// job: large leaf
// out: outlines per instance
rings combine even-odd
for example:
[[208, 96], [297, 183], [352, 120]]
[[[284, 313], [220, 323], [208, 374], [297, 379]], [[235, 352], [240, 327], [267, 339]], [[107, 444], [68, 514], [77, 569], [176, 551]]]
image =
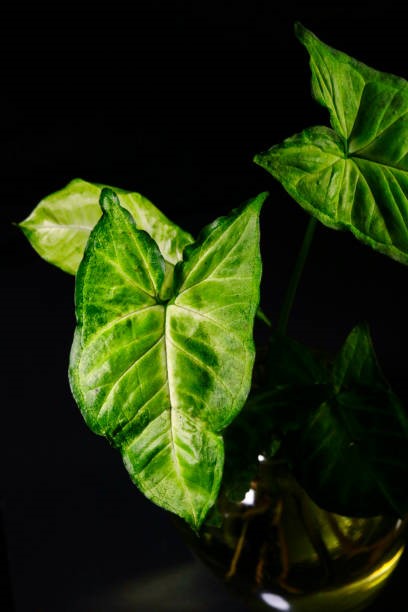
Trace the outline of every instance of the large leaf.
[[[19, 224], [21, 228], [33, 247], [44, 259], [71, 274], [75, 274], [82, 258], [87, 240], [91, 231], [101, 216], [99, 201], [101, 190], [104, 186], [87, 182], [81, 179], [75, 179], [62, 189], [44, 198], [27, 218]], [[119, 195], [121, 203], [132, 215], [138, 227], [148, 232], [157, 243], [170, 269], [181, 259], [183, 248], [193, 241], [192, 237], [169, 220], [146, 198], [138, 193], [113, 188]]]
[[316, 127], [307, 129], [255, 157], [255, 162], [269, 171], [298, 203], [327, 226], [337, 229], [348, 229], [360, 240], [375, 249], [405, 264], [408, 262], [408, 83], [403, 78], [377, 71], [326, 45], [299, 24], [296, 29], [297, 36], [309, 51], [313, 92], [316, 100], [329, 109], [332, 128]]
[[94, 432], [107, 436], [121, 451], [127, 468], [134, 482], [152, 501], [184, 518], [197, 529], [216, 498], [222, 473], [223, 459], [223, 442], [220, 433], [240, 411], [249, 391], [254, 358], [253, 323], [258, 304], [261, 267], [259, 248], [259, 210], [265, 198], [264, 194], [203, 230], [197, 242], [185, 250], [184, 261], [176, 266], [177, 286], [170, 301], [165, 302], [159, 297], [164, 279], [164, 261], [154, 240], [136, 226], [110, 190], [104, 190], [100, 199], [104, 214], [91, 234], [76, 280], [77, 327], [71, 356], [70, 377], [73, 393], [88, 424]]
[[363, 325], [355, 328], [348, 337], [336, 361], [333, 372], [334, 384], [337, 392], [322, 403], [302, 429], [292, 433], [288, 439], [291, 456], [297, 476], [308, 491], [323, 507], [341, 514], [366, 516], [390, 512], [403, 516], [408, 512], [408, 416], [383, 378], [376, 361], [367, 327]]

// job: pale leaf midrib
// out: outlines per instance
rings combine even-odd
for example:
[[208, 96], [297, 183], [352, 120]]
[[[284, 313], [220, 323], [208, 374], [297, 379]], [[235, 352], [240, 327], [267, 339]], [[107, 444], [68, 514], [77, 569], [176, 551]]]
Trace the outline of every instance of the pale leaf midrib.
[[73, 224], [55, 224], [46, 222], [46, 223], [42, 222], [40, 226], [32, 223], [28, 224], [21, 223], [22, 226], [32, 229], [34, 228], [36, 232], [52, 231], [65, 230], [69, 230], [76, 231], [78, 230], [90, 233], [94, 226], [79, 225]]
[[[352, 159], [361, 160], [364, 162], [384, 167], [393, 171], [401, 172], [403, 174], [408, 174], [408, 169], [405, 169], [391, 163], [387, 163], [383, 162], [367, 157], [363, 155], [359, 154], [359, 151], [363, 152], [366, 147], [349, 155], [346, 159], [354, 160]], [[357, 163], [358, 166], [358, 162]]]
[[180, 466], [176, 450], [174, 427], [174, 414], [176, 403], [170, 382], [171, 376], [168, 343], [170, 336], [168, 329], [168, 307], [165, 307], [164, 330], [163, 338], [164, 338], [165, 361], [166, 365], [166, 374], [168, 389], [168, 394], [170, 402], [169, 415], [169, 421], [170, 425], [169, 429], [171, 452], [175, 474], [184, 492], [185, 497], [188, 499], [191, 512], [195, 524], [197, 524], [197, 516], [196, 512], [189, 488], [186, 486], [181, 474]]

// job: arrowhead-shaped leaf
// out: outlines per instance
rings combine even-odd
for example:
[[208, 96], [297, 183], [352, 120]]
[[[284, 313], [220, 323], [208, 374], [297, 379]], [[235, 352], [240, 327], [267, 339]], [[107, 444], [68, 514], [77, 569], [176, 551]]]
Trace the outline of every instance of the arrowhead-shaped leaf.
[[77, 328], [71, 356], [70, 377], [73, 393], [89, 426], [97, 433], [107, 436], [121, 451], [127, 468], [134, 482], [152, 501], [182, 517], [197, 529], [216, 499], [223, 468], [223, 442], [220, 433], [240, 411], [249, 391], [254, 358], [253, 323], [258, 304], [261, 267], [259, 248], [259, 212], [264, 194], [203, 230], [197, 242], [185, 250], [184, 261], [176, 266], [176, 283], [171, 300], [165, 302], [160, 298], [164, 275], [164, 262], [157, 245], [147, 233], [136, 228], [132, 217], [120, 206], [112, 191], [104, 190], [100, 199], [104, 214], [91, 234], [76, 280]]
[[[99, 201], [101, 190], [104, 186], [87, 182], [81, 179], [74, 179], [67, 186], [43, 199], [26, 219], [19, 224], [21, 229], [40, 256], [68, 273], [75, 274], [82, 258], [90, 232], [101, 216]], [[120, 198], [121, 203], [132, 215], [138, 227], [148, 232], [158, 244], [162, 254], [170, 268], [181, 260], [183, 248], [193, 241], [192, 237], [169, 220], [146, 198], [138, 193], [113, 188]]]
[[305, 130], [255, 157], [255, 162], [269, 171], [298, 203], [327, 226], [337, 229], [348, 229], [360, 240], [375, 249], [403, 263], [408, 265], [408, 83], [402, 78], [375, 70], [324, 44], [308, 30], [298, 25], [296, 31], [298, 37], [309, 51], [313, 93], [317, 101], [329, 109], [332, 128], [316, 127]]
[[349, 389], [354, 387], [379, 388], [384, 389], [388, 388], [388, 384], [385, 379], [378, 363], [374, 350], [369, 329], [367, 324], [363, 323], [355, 327], [349, 335], [346, 340], [334, 363], [332, 374], [334, 389], [339, 392], [343, 388]]
[[341, 514], [366, 516], [390, 512], [403, 516], [408, 512], [408, 417], [397, 398], [385, 381], [379, 369], [372, 347], [371, 339], [366, 326], [358, 326], [349, 335], [338, 357], [333, 370], [334, 385], [337, 392], [322, 403], [302, 429], [293, 433], [289, 438], [289, 446], [295, 470], [301, 482], [310, 493], [323, 507]]

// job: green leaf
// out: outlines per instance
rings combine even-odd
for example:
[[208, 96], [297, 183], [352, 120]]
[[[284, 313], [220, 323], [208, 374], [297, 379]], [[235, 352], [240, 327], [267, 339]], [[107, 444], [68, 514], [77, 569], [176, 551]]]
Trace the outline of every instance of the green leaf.
[[243, 410], [224, 434], [224, 438], [226, 454], [223, 481], [223, 489], [228, 498], [235, 501], [242, 500], [252, 477], [257, 473], [259, 454], [271, 459], [273, 450], [278, 446], [287, 432], [301, 428], [311, 415], [330, 394], [327, 370], [311, 350], [290, 338], [277, 332], [272, 331], [267, 364], [261, 363], [260, 368], [263, 372], [257, 385], [253, 383], [250, 395]]
[[252, 394], [249, 400], [250, 407], [258, 414], [258, 430], [272, 431], [274, 435], [284, 433], [290, 430], [301, 428], [310, 415], [330, 393], [330, 389], [328, 372], [322, 360], [312, 350], [291, 338], [278, 332], [273, 332], [270, 337], [269, 353], [264, 386], [259, 392]]
[[385, 389], [389, 386], [382, 373], [375, 354], [369, 329], [367, 324], [363, 323], [354, 328], [347, 338], [333, 365], [332, 379], [335, 390], [338, 391], [343, 388], [352, 388], [358, 386], [364, 386], [368, 388], [372, 388], [377, 387]]
[[[75, 274], [81, 261], [90, 232], [101, 216], [99, 201], [101, 190], [104, 186], [87, 182], [81, 179], [74, 179], [67, 186], [43, 199], [32, 212], [19, 226], [40, 256], [70, 274]], [[148, 232], [158, 244], [169, 270], [181, 259], [183, 248], [194, 240], [191, 236], [167, 219], [148, 199], [137, 193], [113, 188], [120, 198], [121, 203], [132, 215], [138, 227]]]
[[383, 378], [373, 352], [371, 340], [366, 325], [356, 326], [348, 337], [336, 361], [333, 372], [333, 378], [337, 393], [322, 403], [302, 429], [288, 436], [288, 446], [296, 475], [307, 490], [322, 507], [346, 515], [367, 516], [385, 513], [393, 513], [403, 517], [408, 511], [408, 417], [398, 399]]
[[297, 36], [309, 51], [313, 92], [315, 99], [329, 110], [332, 129], [324, 127], [309, 128], [256, 156], [254, 161], [273, 175], [299, 204], [331, 229], [348, 229], [362, 242], [404, 264], [408, 264], [408, 84], [403, 78], [377, 71], [326, 45], [305, 28], [298, 24], [296, 30]]
[[240, 411], [249, 391], [254, 358], [253, 323], [259, 300], [261, 265], [259, 246], [259, 213], [265, 193], [202, 231], [196, 243], [185, 249], [184, 260], [176, 266], [176, 287], [170, 300], [164, 303], [160, 296], [164, 277], [164, 262], [157, 245], [147, 233], [137, 228], [129, 214], [121, 207], [112, 191], [103, 189], [101, 201], [104, 214], [91, 234], [76, 280], [76, 301], [77, 327], [71, 356], [70, 377], [72, 391], [89, 426], [94, 432], [106, 436], [122, 453], [125, 464], [134, 482], [153, 502], [182, 517], [197, 530], [217, 496], [223, 468], [223, 442], [220, 433]]

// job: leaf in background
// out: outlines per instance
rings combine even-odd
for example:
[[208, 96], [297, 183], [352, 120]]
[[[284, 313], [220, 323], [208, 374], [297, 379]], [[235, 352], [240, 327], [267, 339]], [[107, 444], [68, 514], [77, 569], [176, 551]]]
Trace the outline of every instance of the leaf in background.
[[127, 468], [134, 482], [153, 502], [181, 516], [197, 529], [216, 498], [222, 474], [223, 460], [223, 444], [220, 432], [239, 412], [249, 392], [254, 354], [252, 329], [259, 298], [261, 267], [259, 248], [259, 210], [266, 195], [262, 195], [203, 230], [197, 242], [185, 251], [185, 260], [176, 267], [178, 288], [171, 301], [163, 302], [160, 297], [161, 286], [164, 281], [164, 261], [154, 240], [143, 231], [137, 229], [128, 213], [122, 208], [110, 190], [104, 190], [100, 199], [104, 214], [91, 234], [76, 280], [77, 327], [71, 356], [70, 377], [73, 393], [90, 428], [96, 433], [107, 436], [121, 451]]
[[310, 128], [256, 156], [254, 161], [271, 173], [300, 205], [326, 225], [336, 229], [348, 229], [362, 242], [404, 264], [408, 264], [408, 82], [394, 75], [377, 71], [326, 45], [305, 28], [298, 24], [295, 32], [309, 52], [314, 98], [329, 110], [332, 128], [318, 127]]
[[310, 415], [330, 394], [330, 388], [328, 371], [320, 358], [307, 347], [287, 336], [277, 332], [271, 332], [268, 359], [264, 385], [260, 391], [252, 394], [248, 402], [249, 408], [258, 414], [258, 431], [261, 429], [281, 434], [293, 429], [301, 428]]
[[306, 386], [289, 385], [282, 387], [278, 387], [260, 394], [250, 397], [244, 408], [232, 424], [227, 429], [224, 434], [225, 450], [225, 466], [223, 480], [223, 487], [229, 500], [236, 501], [242, 499], [251, 477], [257, 472], [259, 454], [270, 460], [287, 433], [301, 429], [313, 413], [329, 395], [329, 389], [327, 385], [317, 384]]
[[327, 382], [328, 375], [326, 369], [322, 363], [312, 351], [312, 350], [291, 338], [277, 332], [272, 332], [270, 338], [268, 361], [268, 369], [267, 380], [268, 386], [272, 388], [277, 385], [313, 385]]
[[288, 437], [289, 449], [295, 472], [301, 483], [322, 507], [346, 515], [366, 516], [391, 512], [402, 516], [408, 512], [408, 417], [397, 398], [384, 380], [376, 361], [367, 327], [363, 325], [355, 328], [348, 337], [337, 359], [333, 373], [337, 393], [322, 404], [303, 428]]
[[[99, 199], [103, 185], [93, 184], [80, 179], [74, 179], [67, 186], [43, 199], [32, 212], [19, 226], [40, 256], [70, 274], [75, 274], [81, 260], [90, 232], [97, 222], [101, 215]], [[146, 198], [137, 193], [113, 188], [119, 195], [121, 203], [132, 215], [138, 227], [150, 234], [157, 243], [170, 269], [182, 258], [183, 248], [193, 241], [192, 237], [170, 221]]]
[[330, 394], [327, 370], [307, 347], [280, 333], [272, 332], [270, 339], [270, 347], [266, 369], [257, 386], [252, 385], [251, 393], [242, 411], [224, 434], [225, 450], [225, 466], [223, 480], [223, 489], [228, 498], [233, 501], [239, 501], [243, 498], [251, 478], [258, 472], [258, 454], [271, 459], [271, 448], [278, 443], [287, 432], [301, 428], [310, 416]]
[[343, 388], [351, 388], [361, 386], [386, 389], [388, 385], [384, 377], [376, 358], [369, 329], [367, 324], [363, 323], [354, 328], [347, 338], [333, 365], [332, 377], [335, 390], [338, 391]]

